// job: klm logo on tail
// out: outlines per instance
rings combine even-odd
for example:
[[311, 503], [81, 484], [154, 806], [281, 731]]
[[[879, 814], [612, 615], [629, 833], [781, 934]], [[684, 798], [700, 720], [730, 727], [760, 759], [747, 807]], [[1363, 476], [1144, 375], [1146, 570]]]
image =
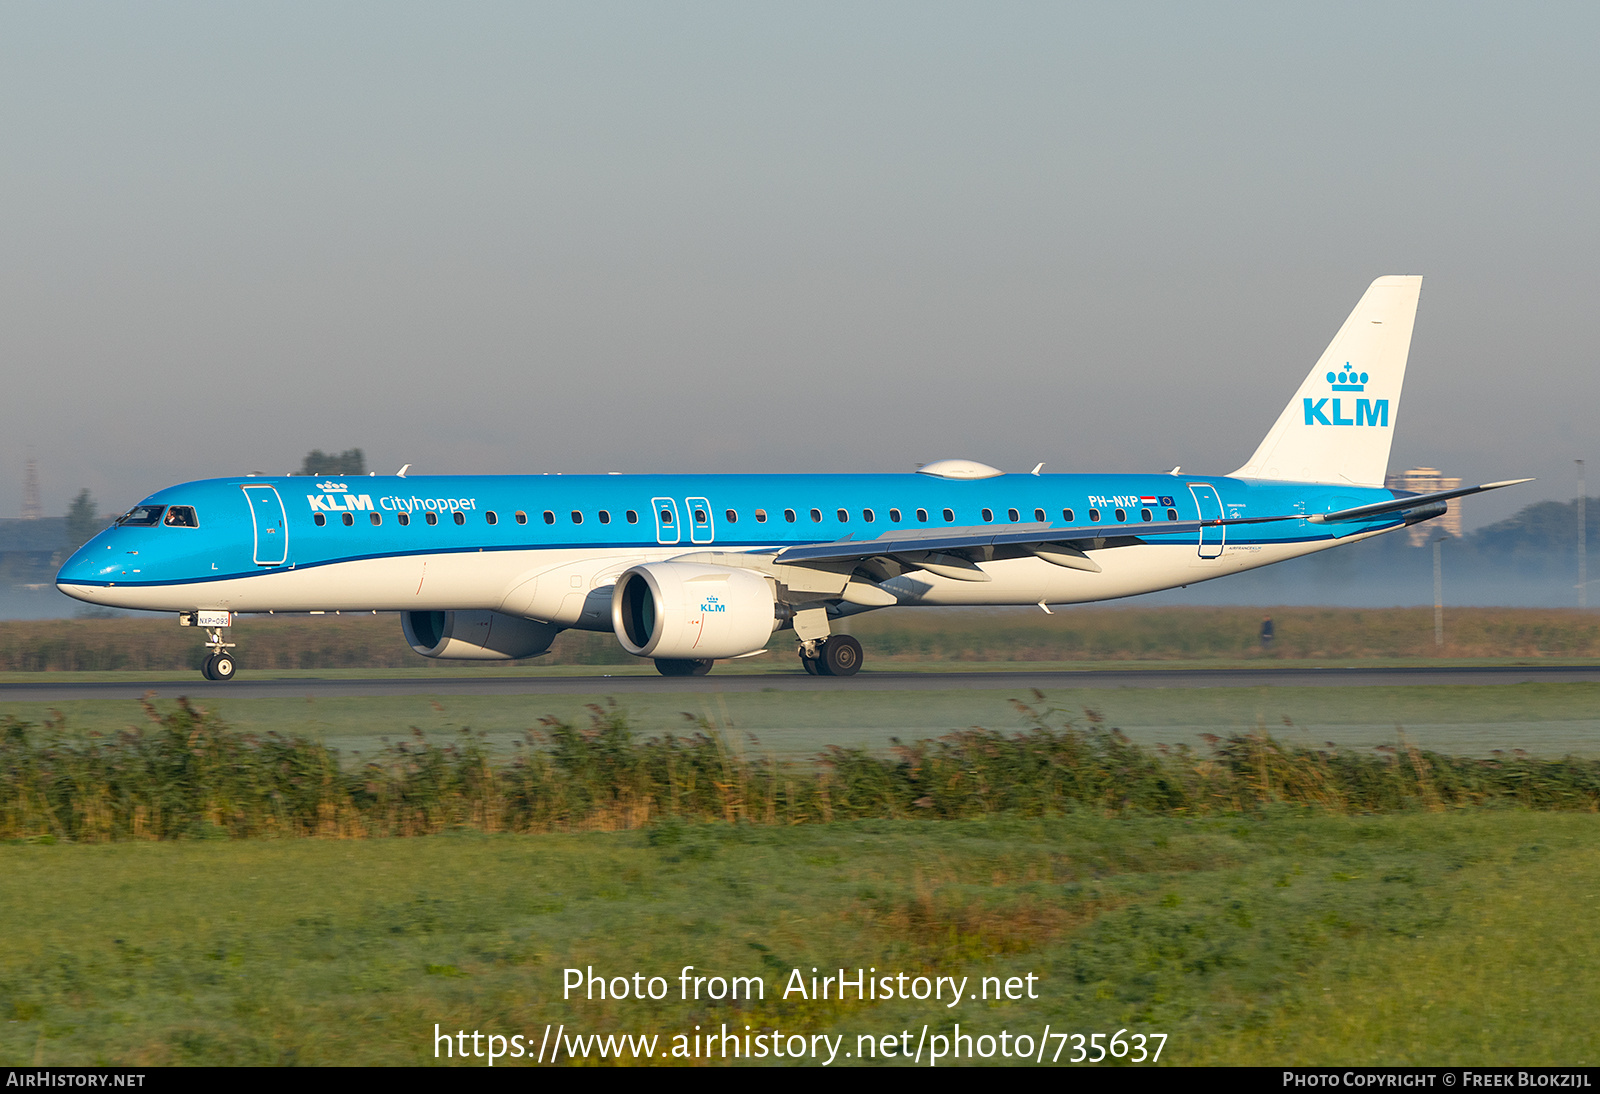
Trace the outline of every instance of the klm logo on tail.
[[[1309, 397], [1303, 397], [1304, 425], [1361, 426], [1389, 426], [1389, 399], [1370, 400], [1363, 398], [1354, 399], [1354, 418], [1344, 416], [1341, 397], [1334, 396], [1314, 400]], [[1363, 392], [1370, 374], [1351, 369], [1348, 362], [1342, 371], [1326, 373], [1326, 379], [1333, 392]]]

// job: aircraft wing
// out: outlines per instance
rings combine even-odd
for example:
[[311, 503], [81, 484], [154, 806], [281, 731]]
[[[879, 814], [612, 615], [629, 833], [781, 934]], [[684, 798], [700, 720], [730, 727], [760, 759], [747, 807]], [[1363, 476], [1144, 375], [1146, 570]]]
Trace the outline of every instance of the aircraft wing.
[[1199, 520], [1057, 526], [1047, 523], [1006, 524], [1002, 530], [993, 525], [895, 531], [867, 540], [856, 540], [848, 536], [838, 541], [785, 548], [774, 561], [785, 564], [846, 561], [866, 558], [949, 552], [988, 547], [1044, 548], [1065, 543], [1076, 548], [1104, 546], [1107, 540], [1127, 540], [1131, 537], [1195, 533], [1203, 527], [1304, 518], [1297, 516]]
[[[1447, 500], [1530, 481], [1522, 478], [1448, 491], [1416, 495], [1324, 514], [1289, 514], [1196, 520], [1057, 526], [1047, 522], [926, 529], [893, 530], [872, 539], [856, 540], [851, 535], [832, 542], [789, 547], [778, 553], [774, 561], [783, 564], [830, 563], [885, 557], [916, 565], [931, 561], [938, 565], [938, 556], [991, 548], [1016, 548], [1031, 553], [1050, 552], [1063, 547], [1070, 557], [1088, 549], [1130, 545], [1146, 537], [1197, 533], [1201, 528], [1301, 520], [1320, 524], [1356, 521], [1440, 503]], [[1090, 560], [1082, 559], [1084, 569], [1099, 569]], [[943, 560], [960, 566], [960, 558]]]
[[1508, 480], [1447, 491], [1413, 495], [1391, 501], [1356, 507], [1325, 514], [1312, 514], [1303, 518], [1312, 523], [1335, 523], [1358, 520], [1447, 501], [1451, 499], [1532, 481], [1531, 477], [1517, 480]]
[[1300, 520], [1321, 524], [1355, 521], [1431, 506], [1441, 506], [1450, 499], [1531, 481], [1524, 478], [1402, 498], [1323, 514], [1290, 514], [1193, 520], [1056, 526], [1049, 522], [887, 531], [872, 539], [855, 540], [851, 534], [837, 541], [789, 547], [777, 553], [773, 563], [798, 566], [860, 562], [877, 558], [963, 580], [988, 580], [975, 563], [995, 558], [997, 548], [1004, 557], [1032, 554], [1066, 567], [1098, 572], [1101, 567], [1084, 553], [1088, 550], [1135, 545], [1147, 537], [1196, 534], [1203, 528]]

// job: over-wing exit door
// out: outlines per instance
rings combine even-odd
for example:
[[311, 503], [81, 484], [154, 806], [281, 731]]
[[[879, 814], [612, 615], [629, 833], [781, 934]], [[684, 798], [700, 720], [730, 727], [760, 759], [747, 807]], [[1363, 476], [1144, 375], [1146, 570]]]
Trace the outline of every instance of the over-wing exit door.
[[711, 544], [714, 539], [714, 525], [710, 502], [705, 498], [690, 497], [685, 500], [690, 520], [691, 541], [696, 544]]
[[664, 545], [677, 544], [680, 540], [679, 522], [677, 512], [677, 503], [673, 498], [652, 498], [657, 535], [657, 542]]

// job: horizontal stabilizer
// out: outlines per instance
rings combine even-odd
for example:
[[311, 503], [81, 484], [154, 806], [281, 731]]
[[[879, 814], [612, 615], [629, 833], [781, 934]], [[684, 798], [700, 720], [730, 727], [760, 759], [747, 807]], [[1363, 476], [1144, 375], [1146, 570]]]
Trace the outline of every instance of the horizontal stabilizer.
[[1332, 513], [1311, 515], [1306, 518], [1310, 523], [1335, 523], [1360, 520], [1415, 508], [1452, 499], [1533, 481], [1530, 477], [1516, 480], [1507, 480], [1478, 486], [1425, 494], [1411, 495], [1391, 501], [1337, 511]]

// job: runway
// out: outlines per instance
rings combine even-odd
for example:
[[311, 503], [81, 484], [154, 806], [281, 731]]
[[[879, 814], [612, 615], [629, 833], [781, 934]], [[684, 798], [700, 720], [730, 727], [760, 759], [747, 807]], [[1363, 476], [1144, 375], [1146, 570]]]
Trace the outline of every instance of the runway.
[[1159, 669], [1155, 668], [982, 672], [867, 672], [848, 678], [812, 677], [797, 673], [711, 675], [687, 678], [635, 675], [463, 677], [353, 678], [304, 677], [250, 680], [246, 674], [222, 685], [201, 679], [98, 682], [57, 681], [0, 683], [0, 703], [135, 699], [151, 691], [163, 696], [187, 695], [237, 699], [313, 697], [318, 698], [385, 697], [414, 695], [481, 696], [782, 692], [817, 693], [950, 691], [955, 690], [1117, 688], [1361, 687], [1495, 685], [1526, 683], [1600, 682], [1600, 665], [1528, 665], [1520, 666]]

